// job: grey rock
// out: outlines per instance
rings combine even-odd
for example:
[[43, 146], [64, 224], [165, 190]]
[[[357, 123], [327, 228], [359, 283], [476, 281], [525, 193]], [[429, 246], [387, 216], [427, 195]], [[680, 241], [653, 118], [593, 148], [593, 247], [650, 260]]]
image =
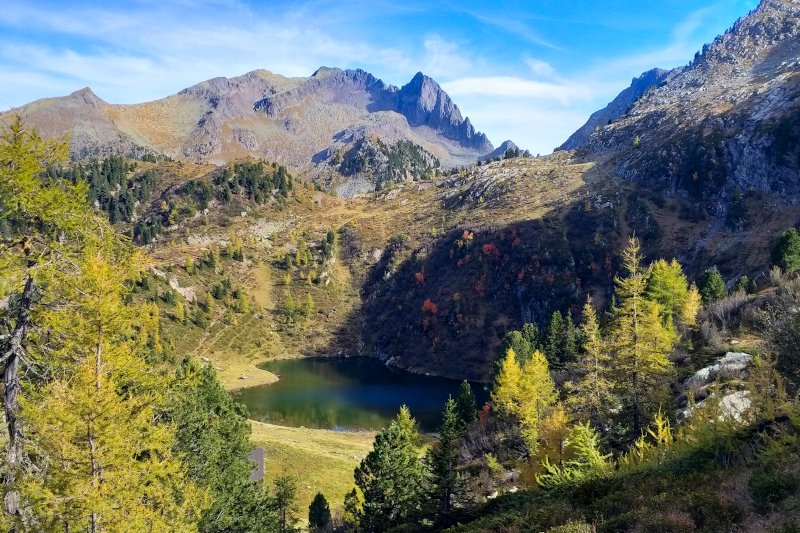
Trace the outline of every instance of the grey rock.
[[703, 387], [715, 381], [719, 375], [728, 377], [735, 376], [740, 378], [743, 377], [746, 370], [752, 363], [753, 359], [752, 355], [740, 352], [729, 352], [710, 365], [699, 370], [694, 374], [685, 380], [681, 387], [688, 389]]

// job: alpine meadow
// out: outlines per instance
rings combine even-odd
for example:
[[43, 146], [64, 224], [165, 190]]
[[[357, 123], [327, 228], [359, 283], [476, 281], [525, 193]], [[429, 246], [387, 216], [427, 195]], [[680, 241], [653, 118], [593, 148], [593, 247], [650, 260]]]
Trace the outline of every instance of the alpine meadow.
[[595, 533], [600, 532], [797, 532], [800, 524], [800, 0], [725, 0], [702, 6], [685, 0], [630, 6], [576, 2], [363, 2], [82, 2], [13, 1], [0, 9], [0, 365], [2, 376], [1, 528], [8, 532], [382, 533], [387, 532]]

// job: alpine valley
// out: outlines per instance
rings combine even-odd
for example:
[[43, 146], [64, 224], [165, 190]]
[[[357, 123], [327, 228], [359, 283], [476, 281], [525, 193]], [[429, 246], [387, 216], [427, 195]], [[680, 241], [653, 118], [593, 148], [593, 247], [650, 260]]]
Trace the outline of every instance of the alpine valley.
[[[65, 141], [69, 160], [40, 157], [41, 187], [78, 187], [99, 219], [133, 242], [131, 259], [141, 267], [125, 281], [125, 305], [141, 306], [151, 325], [143, 361], [168, 372], [205, 372], [262, 418], [252, 421], [251, 441], [266, 450], [266, 478], [277, 479], [288, 464], [297, 480], [303, 513], [319, 491], [336, 515], [314, 531], [732, 531], [797, 531], [799, 521], [798, 419], [800, 296], [800, 180], [800, 0], [765, 0], [679, 68], [644, 72], [551, 154], [536, 157], [508, 139], [495, 148], [436, 81], [420, 72], [399, 89], [364, 71], [322, 67], [305, 79], [258, 70], [231, 78], [211, 78], [159, 100], [131, 105], [108, 104], [87, 87], [66, 96], [38, 100], [0, 114], [0, 123], [38, 130], [44, 141]], [[367, 356], [411, 379], [457, 380], [451, 392], [468, 405], [471, 385], [487, 406], [474, 405], [456, 422], [455, 405], [448, 402], [440, 430], [420, 436], [410, 430], [407, 411], [369, 427], [371, 414], [347, 412], [365, 427], [339, 427], [332, 404], [351, 391], [346, 362], [309, 370], [284, 359]], [[283, 373], [296, 379], [282, 384], [286, 398], [313, 398], [333, 383], [323, 406], [284, 428], [259, 399]], [[12, 313], [24, 299], [22, 268], [0, 278], [5, 344], [24, 315]], [[50, 227], [25, 215], [0, 217], [0, 232], [9, 251], [30, 230]], [[387, 397], [369, 383], [380, 378], [384, 393], [405, 379], [358, 365], [358, 390], [373, 400]], [[202, 531], [289, 531], [285, 515], [269, 525], [223, 524], [203, 515], [198, 527]], [[420, 470], [388, 489], [380, 475], [420, 458]], [[176, 424], [195, 424], [186, 442], [203, 442], [199, 413], [182, 420], [176, 410], [163, 415]], [[213, 498], [235, 501], [194, 466], [188, 470]], [[54, 341], [38, 330], [31, 338], [46, 360]], [[0, 183], [0, 213], [11, 213], [11, 187]], [[595, 379], [594, 402], [580, 400], [586, 376]], [[37, 232], [63, 247], [62, 228]], [[49, 272], [32, 276], [45, 287], [62, 279]], [[412, 390], [450, 387], [437, 381], [414, 382]], [[21, 513], [18, 527], [48, 528]], [[182, 410], [202, 409], [182, 391]], [[46, 325], [53, 312], [49, 307], [32, 315]], [[387, 450], [405, 447], [410, 455], [395, 459]], [[52, 329], [66, 335], [65, 318]], [[57, 379], [60, 361], [45, 380]], [[123, 531], [109, 522], [98, 530]], [[189, 444], [180, 453], [202, 454]], [[0, 151], [3, 169], [11, 155]], [[131, 385], [120, 376], [117, 389]]]

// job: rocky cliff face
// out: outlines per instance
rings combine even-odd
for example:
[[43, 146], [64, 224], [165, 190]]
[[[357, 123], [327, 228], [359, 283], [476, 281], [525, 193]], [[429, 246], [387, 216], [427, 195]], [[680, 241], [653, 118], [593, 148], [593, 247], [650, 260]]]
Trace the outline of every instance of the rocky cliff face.
[[398, 94], [396, 111], [405, 116], [411, 126], [427, 126], [438, 133], [465, 146], [473, 148], [483, 152], [491, 152], [493, 148], [487, 137], [483, 134], [476, 131], [468, 118], [464, 119], [458, 107], [441, 87], [432, 79], [418, 72], [410, 82], [401, 88]]
[[623, 91], [611, 102], [604, 108], [592, 114], [586, 123], [573, 134], [569, 138], [566, 142], [559, 147], [560, 150], [573, 150], [585, 146], [595, 132], [623, 116], [631, 107], [637, 101], [648, 91], [662, 83], [669, 75], [677, 71], [671, 71], [655, 68], [632, 80], [631, 85]]
[[696, 201], [714, 215], [724, 214], [737, 187], [745, 194], [751, 191], [797, 194], [800, 190], [800, 0], [762, 0], [757, 9], [741, 19], [728, 31], [702, 50], [687, 67], [668, 76], [661, 85], [649, 91], [636, 101], [629, 112], [591, 136], [582, 149], [588, 154], [610, 164], [620, 176]]
[[233, 78], [213, 78], [158, 101], [126, 106], [108, 104], [86, 89], [66, 97], [40, 100], [9, 112], [19, 114], [47, 135], [70, 135], [72, 155], [77, 158], [93, 155], [122, 154], [145, 151], [165, 154], [174, 158], [222, 164], [246, 156], [270, 159], [310, 175], [346, 142], [354, 143], [375, 135], [390, 146], [402, 140], [417, 145], [446, 167], [468, 164], [494, 149], [484, 134], [476, 132], [469, 119], [463, 117], [458, 107], [434, 80], [420, 73], [402, 88], [391, 86], [361, 70], [344, 70], [323, 67], [307, 78], [288, 78], [260, 70]]

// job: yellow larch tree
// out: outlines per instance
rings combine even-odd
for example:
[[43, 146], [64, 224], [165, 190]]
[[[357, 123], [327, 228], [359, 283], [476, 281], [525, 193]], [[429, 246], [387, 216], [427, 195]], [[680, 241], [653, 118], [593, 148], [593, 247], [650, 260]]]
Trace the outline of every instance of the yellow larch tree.
[[570, 393], [567, 404], [574, 420], [589, 421], [595, 429], [607, 426], [611, 411], [618, 407], [619, 400], [614, 393], [611, 377], [612, 370], [611, 359], [608, 348], [604, 343], [601, 334], [596, 312], [590, 297], [583, 307], [581, 330], [584, 341], [583, 352], [578, 361], [576, 368], [580, 374], [577, 382], [566, 384]]
[[22, 414], [31, 433], [26, 440], [30, 455], [37, 459], [38, 468], [30, 471], [21, 484], [22, 499], [34, 530], [129, 531], [193, 531], [207, 500], [206, 495], [186, 478], [181, 458], [173, 455], [174, 429], [158, 422], [156, 415], [166, 385], [160, 375], [147, 367], [142, 356], [148, 343], [157, 342], [152, 329], [153, 311], [147, 306], [129, 306], [124, 303], [125, 284], [135, 273], [125, 266], [142, 264], [134, 257], [116, 257], [112, 260], [95, 250], [85, 252], [78, 278], [58, 280], [71, 292], [70, 304], [45, 315], [53, 340], [50, 347], [55, 377], [22, 401]]
[[664, 323], [662, 306], [644, 296], [650, 269], [643, 269], [639, 241], [632, 237], [623, 253], [623, 266], [628, 276], [615, 278], [615, 294], [619, 302], [613, 311], [613, 322], [608, 338], [613, 357], [615, 388], [625, 404], [623, 411], [629, 419], [631, 434], [635, 436], [641, 433], [643, 424], [657, 408], [665, 392], [665, 376], [671, 369], [672, 365], [668, 358], [678, 338], [671, 321]]

